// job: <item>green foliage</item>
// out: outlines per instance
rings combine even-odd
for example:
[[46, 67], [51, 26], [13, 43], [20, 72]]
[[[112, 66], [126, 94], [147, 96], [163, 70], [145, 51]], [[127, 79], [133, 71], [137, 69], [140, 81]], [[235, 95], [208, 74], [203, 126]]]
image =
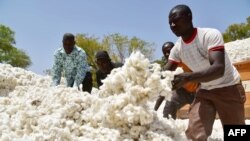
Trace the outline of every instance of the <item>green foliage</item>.
[[136, 37], [133, 37], [130, 39], [126, 36], [121, 35], [119, 33], [113, 34], [112, 34], [104, 36], [103, 43], [103, 45], [107, 47], [110, 50], [108, 50], [113, 58], [121, 62], [125, 62], [125, 58], [129, 57], [132, 52], [138, 50], [142, 52], [147, 58], [152, 59], [154, 50], [154, 43], [150, 43]]
[[249, 16], [246, 23], [234, 24], [231, 25], [227, 28], [225, 33], [223, 33], [223, 37], [225, 42], [227, 42], [234, 41], [239, 39], [239, 40], [243, 39], [248, 38], [250, 37], [250, 16]]
[[163, 68], [163, 67], [167, 62], [167, 61], [164, 56], [161, 58], [161, 59], [153, 61], [153, 63], [157, 63], [160, 64], [161, 68]]
[[15, 42], [14, 35], [15, 33], [8, 27], [0, 24], [0, 63], [5, 63], [10, 64], [15, 67], [19, 67], [24, 68], [28, 67], [31, 63], [29, 56], [27, 56], [25, 52], [14, 47]]
[[97, 68], [95, 61], [95, 53], [99, 50], [103, 49], [106, 50], [102, 47], [101, 43], [98, 42], [98, 38], [94, 37], [95, 36], [90, 36], [86, 34], [77, 34], [76, 37], [76, 42], [77, 46], [81, 47], [85, 52], [86, 52], [89, 65], [91, 65], [94, 69], [98, 69]]
[[128, 45], [128, 38], [127, 36], [123, 36], [118, 33], [114, 33], [116, 34], [112, 34], [104, 36], [103, 43], [104, 46], [109, 50], [107, 50], [109, 53], [111, 57], [112, 55], [112, 59], [117, 61], [124, 62], [126, 56], [125, 56], [128, 51], [129, 50], [125, 50], [129, 48]]

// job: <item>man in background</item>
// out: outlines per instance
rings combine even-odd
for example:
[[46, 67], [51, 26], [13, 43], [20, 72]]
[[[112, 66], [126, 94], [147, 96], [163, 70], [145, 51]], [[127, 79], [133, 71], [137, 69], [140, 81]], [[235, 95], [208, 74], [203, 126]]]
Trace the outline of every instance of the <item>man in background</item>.
[[88, 65], [85, 51], [75, 45], [75, 38], [73, 34], [69, 33], [65, 33], [63, 36], [63, 41], [62, 39], [63, 46], [56, 50], [54, 56], [54, 64], [52, 70], [52, 78], [53, 82], [52, 85], [55, 86], [59, 85], [61, 80], [62, 73], [63, 71], [66, 79], [66, 85], [69, 87], [77, 87], [80, 91], [80, 85], [83, 81], [85, 77], [87, 72], [89, 71], [89, 67]]
[[[165, 117], [169, 118], [169, 114], [173, 119], [176, 119], [176, 115], [178, 110], [182, 107], [187, 104], [191, 104], [193, 102], [195, 93], [198, 86], [198, 84], [196, 83], [189, 82], [180, 88], [174, 91], [173, 90], [172, 96], [170, 101], [166, 101], [165, 106], [163, 112], [163, 117]], [[166, 60], [168, 60], [169, 55], [171, 50], [174, 46], [174, 43], [172, 42], [165, 42], [162, 47], [162, 51]], [[163, 100], [164, 100], [164, 96], [159, 96], [159, 97], [156, 102], [154, 109], [157, 111]], [[179, 67], [182, 67], [183, 71], [186, 72], [191, 72], [191, 71], [185, 64], [181, 63], [180, 62]]]
[[120, 67], [124, 64], [120, 63], [116, 63], [112, 62], [107, 51], [101, 50], [102, 51], [98, 51], [95, 56], [97, 67], [98, 65], [98, 69], [96, 73], [96, 76], [98, 88], [103, 84], [102, 81], [102, 80], [106, 78], [108, 74], [112, 71], [112, 69]]

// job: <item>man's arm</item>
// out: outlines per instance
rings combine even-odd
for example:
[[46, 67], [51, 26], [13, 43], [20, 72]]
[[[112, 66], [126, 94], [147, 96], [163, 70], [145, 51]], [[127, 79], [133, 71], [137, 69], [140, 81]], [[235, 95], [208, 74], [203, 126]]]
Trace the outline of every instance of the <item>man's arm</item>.
[[102, 85], [101, 78], [101, 74], [98, 70], [96, 73], [96, 79], [98, 88]]
[[170, 60], [169, 60], [165, 66], [163, 68], [164, 72], [166, 70], [175, 71], [178, 66], [178, 62]]
[[209, 68], [200, 72], [196, 72], [191, 75], [189, 79], [192, 81], [197, 82], [206, 82], [214, 80], [219, 78], [223, 76], [224, 75], [225, 67], [225, 56], [224, 48], [223, 50], [213, 51], [209, 51], [209, 61], [211, 65]]
[[219, 78], [223, 76], [224, 75], [225, 65], [225, 60], [224, 53], [225, 55], [224, 49], [220, 49], [222, 50], [209, 51], [208, 58], [211, 65], [209, 68], [202, 71], [197, 72], [185, 73], [180, 74], [176, 76], [175, 77], [174, 88], [179, 88], [187, 82], [191, 81], [196, 83], [205, 82], [211, 81]]
[[[170, 61], [170, 59], [167, 64], [163, 67], [163, 70], [168, 70], [173, 71], [177, 68], [178, 64], [178, 63], [174, 61]], [[165, 98], [165, 97], [160, 95], [157, 100], [154, 107], [154, 109], [156, 112], [164, 100]]]
[[157, 111], [163, 101], [164, 101], [165, 97], [160, 95], [157, 100], [154, 107], [154, 110]]
[[79, 86], [82, 82], [84, 79], [86, 75], [86, 73], [89, 69], [88, 63], [87, 62], [87, 58], [85, 52], [81, 51], [83, 52], [79, 53], [79, 54], [76, 59], [77, 59], [77, 73], [75, 77], [74, 86], [72, 87], [79, 87]]
[[60, 84], [61, 77], [62, 67], [62, 58], [59, 53], [55, 53], [54, 58], [54, 62], [52, 70], [52, 86], [56, 86]]

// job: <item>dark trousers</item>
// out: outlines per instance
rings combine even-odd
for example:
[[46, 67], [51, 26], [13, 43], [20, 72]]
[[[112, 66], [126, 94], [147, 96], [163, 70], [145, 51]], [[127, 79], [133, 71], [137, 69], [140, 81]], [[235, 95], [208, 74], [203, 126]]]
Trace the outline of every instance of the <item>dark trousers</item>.
[[182, 107], [187, 104], [191, 104], [192, 103], [194, 99], [194, 95], [196, 94], [188, 92], [183, 88], [180, 88], [173, 92], [172, 96], [170, 101], [166, 101], [165, 106], [163, 112], [163, 117], [167, 117], [168, 119], [169, 115], [174, 119], [176, 119], [176, 114], [178, 110]]
[[90, 93], [91, 93], [92, 87], [93, 87], [92, 76], [91, 72], [87, 72], [85, 77], [82, 83], [82, 91], [86, 91]]

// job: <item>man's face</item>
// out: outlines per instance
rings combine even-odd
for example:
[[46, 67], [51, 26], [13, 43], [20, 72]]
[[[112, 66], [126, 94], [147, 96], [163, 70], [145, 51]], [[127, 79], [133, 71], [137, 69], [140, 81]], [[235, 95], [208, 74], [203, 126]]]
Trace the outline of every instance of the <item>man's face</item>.
[[74, 47], [75, 43], [74, 39], [66, 39], [64, 40], [63, 41], [63, 46], [66, 53], [69, 54], [71, 53]]
[[170, 54], [170, 52], [173, 46], [172, 46], [168, 44], [166, 44], [162, 51], [164, 55], [164, 56], [167, 60]]
[[101, 72], [108, 74], [109, 74], [112, 69], [111, 63], [110, 59], [106, 58], [100, 58], [96, 60], [97, 65]]
[[172, 31], [177, 37], [182, 36], [186, 33], [189, 27], [191, 21], [187, 14], [181, 11], [181, 9], [174, 9], [174, 10], [170, 12], [169, 17], [169, 24]]

